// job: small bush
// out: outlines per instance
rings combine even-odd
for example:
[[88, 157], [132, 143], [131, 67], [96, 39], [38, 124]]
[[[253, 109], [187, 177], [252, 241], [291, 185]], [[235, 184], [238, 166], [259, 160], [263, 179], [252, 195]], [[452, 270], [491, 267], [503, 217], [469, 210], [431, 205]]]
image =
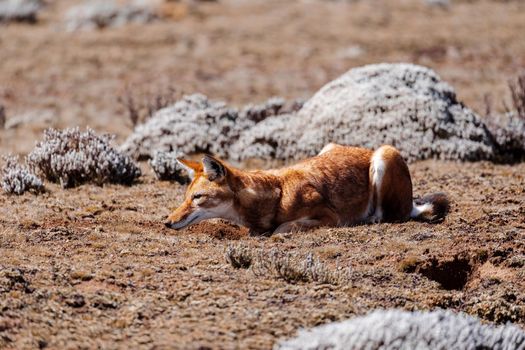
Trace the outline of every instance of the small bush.
[[308, 274], [304, 267], [306, 267], [299, 261], [288, 254], [284, 254], [273, 248], [269, 253], [260, 250], [256, 259], [256, 264], [254, 267], [254, 273], [259, 276], [270, 275], [274, 275], [290, 283], [303, 282], [308, 281]]
[[309, 279], [316, 282], [326, 284], [332, 284], [334, 285], [341, 284], [349, 280], [350, 274], [350, 269], [339, 269], [337, 266], [335, 271], [328, 268], [325, 264], [321, 262], [319, 258], [314, 257], [312, 253], [309, 253], [305, 259], [303, 264], [304, 266], [304, 270]]
[[250, 248], [240, 245], [232, 245], [228, 246], [225, 254], [227, 262], [231, 264], [235, 268], [239, 269], [240, 268], [246, 269], [250, 267], [252, 263], [253, 259], [253, 252]]
[[69, 31], [82, 30], [89, 30], [121, 26], [128, 23], [147, 23], [153, 21], [157, 17], [154, 12], [146, 3], [135, 1], [134, 3], [123, 5], [114, 0], [98, 0], [94, 1], [86, 1], [79, 5], [74, 6], [70, 8], [66, 15], [66, 26]]
[[37, 23], [37, 15], [38, 11], [42, 8], [42, 0], [2, 0], [0, 3], [0, 22], [20, 22]]
[[141, 170], [130, 157], [122, 154], [110, 145], [113, 135], [97, 135], [93, 130], [88, 128], [85, 132], [81, 132], [78, 127], [64, 130], [47, 129], [44, 133], [44, 139], [37, 143], [36, 147], [27, 157], [28, 166], [36, 172], [41, 174], [50, 181], [60, 183], [64, 188], [76, 186], [88, 182], [97, 184], [110, 183], [130, 184], [141, 175]]
[[17, 157], [9, 156], [4, 158], [5, 163], [1, 171], [1, 177], [0, 184], [5, 193], [20, 195], [28, 191], [35, 193], [39, 193], [44, 190], [44, 186], [40, 178], [39, 178], [25, 166], [20, 164]]
[[229, 107], [225, 102], [211, 100], [201, 94], [185, 95], [174, 104], [158, 111], [143, 124], [139, 124], [121, 147], [125, 152], [137, 158], [151, 158], [156, 151], [170, 152], [174, 151], [184, 155], [199, 153], [212, 153], [225, 158], [229, 157], [230, 147], [239, 137], [242, 132], [250, 128], [263, 119], [297, 109], [303, 106], [301, 102], [286, 103], [283, 99], [273, 98], [259, 105], [250, 105], [240, 109]]
[[311, 281], [326, 284], [332, 284], [336, 285], [348, 280], [349, 275], [347, 270], [331, 270], [317, 258], [315, 258], [310, 252], [304, 259], [288, 254], [283, 253], [273, 248], [269, 253], [264, 253], [260, 252], [257, 257], [254, 272], [259, 275], [272, 274], [290, 283], [303, 282]]
[[349, 281], [350, 276], [348, 269], [337, 269], [333, 270], [329, 268], [311, 253], [304, 258], [282, 252], [274, 248], [268, 252], [262, 249], [254, 249], [241, 245], [232, 245], [227, 248], [226, 255], [226, 259], [234, 268], [251, 268], [252, 272], [257, 276], [270, 276], [282, 279], [289, 283], [306, 282], [315, 282], [325, 284], [332, 284], [337, 285]]
[[185, 155], [195, 153], [213, 153], [222, 157], [226, 156], [227, 146], [232, 134], [237, 134], [246, 127], [246, 121], [239, 121], [237, 112], [222, 102], [209, 100], [206, 96], [198, 94], [183, 97], [183, 98], [172, 106], [162, 109], [143, 124], [137, 126], [134, 132], [121, 147], [125, 152], [137, 158], [151, 158], [156, 151], [170, 152], [175, 151]]
[[175, 181], [181, 184], [185, 184], [189, 183], [190, 179], [187, 175], [186, 171], [177, 161], [178, 154], [174, 152], [155, 152], [154, 156], [149, 162], [154, 172], [156, 177], [160, 180]]

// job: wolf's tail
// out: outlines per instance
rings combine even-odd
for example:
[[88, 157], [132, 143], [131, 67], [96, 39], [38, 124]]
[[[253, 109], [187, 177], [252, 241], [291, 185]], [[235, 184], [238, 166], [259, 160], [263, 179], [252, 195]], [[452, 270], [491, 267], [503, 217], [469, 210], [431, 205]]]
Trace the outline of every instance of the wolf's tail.
[[446, 194], [442, 193], [436, 193], [427, 195], [418, 200], [414, 200], [412, 210], [410, 215], [411, 219], [429, 222], [433, 223], [442, 221], [445, 217], [449, 211], [450, 207], [450, 203], [448, 198]]

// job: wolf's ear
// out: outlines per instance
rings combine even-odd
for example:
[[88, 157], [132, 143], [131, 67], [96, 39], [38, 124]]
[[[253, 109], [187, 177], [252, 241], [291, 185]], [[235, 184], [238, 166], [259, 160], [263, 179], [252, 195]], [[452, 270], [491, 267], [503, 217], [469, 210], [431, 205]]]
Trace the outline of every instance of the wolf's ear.
[[220, 160], [213, 157], [209, 155], [205, 155], [202, 160], [202, 164], [204, 169], [204, 172], [210, 181], [217, 181], [225, 177], [227, 172], [227, 168]]
[[191, 180], [193, 180], [196, 174], [204, 172], [203, 171], [203, 167], [201, 163], [199, 162], [188, 160], [177, 158], [177, 162], [181, 167], [187, 171], [189, 176]]

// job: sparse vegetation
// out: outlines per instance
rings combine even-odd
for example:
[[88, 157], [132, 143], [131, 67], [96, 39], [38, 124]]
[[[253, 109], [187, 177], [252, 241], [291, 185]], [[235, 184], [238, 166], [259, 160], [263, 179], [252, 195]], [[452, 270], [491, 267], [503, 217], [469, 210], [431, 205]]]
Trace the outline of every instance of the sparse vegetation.
[[0, 3], [0, 22], [21, 22], [36, 23], [38, 11], [42, 8], [43, 4], [41, 0], [2, 0]]
[[508, 83], [512, 101], [512, 107], [510, 108], [506, 106], [507, 113], [515, 113], [518, 118], [525, 121], [525, 72], [520, 73], [515, 80]]
[[44, 189], [43, 182], [26, 166], [20, 164], [18, 158], [13, 156], [4, 157], [4, 164], [0, 172], [0, 184], [5, 193], [20, 195], [28, 191], [35, 193], [41, 193]]
[[0, 129], [3, 129], [5, 126], [6, 120], [5, 107], [1, 105], [0, 106]]
[[92, 1], [86, 1], [69, 9], [66, 15], [66, 28], [71, 31], [78, 30], [89, 30], [121, 26], [128, 23], [147, 23], [152, 21], [157, 18], [154, 10], [145, 2], [139, 2], [124, 4], [114, 0], [96, 0]]
[[177, 161], [177, 158], [181, 156], [174, 152], [155, 152], [152, 159], [149, 162], [149, 163], [155, 174], [156, 178], [160, 180], [175, 181], [181, 184], [187, 184], [190, 180], [186, 171]]
[[226, 250], [226, 254], [225, 254], [227, 262], [231, 264], [235, 268], [239, 269], [240, 268], [246, 269], [250, 267], [254, 258], [253, 254], [253, 250], [246, 246], [242, 245], [229, 245]]
[[151, 158], [156, 151], [173, 152], [183, 155], [207, 152], [227, 158], [230, 154], [230, 147], [238, 139], [242, 132], [252, 127], [264, 119], [298, 109], [302, 106], [302, 102], [298, 101], [287, 103], [284, 99], [272, 98], [262, 104], [245, 106], [241, 110], [228, 106], [224, 101], [214, 101], [201, 94], [185, 95], [174, 104], [159, 111], [143, 124], [138, 125], [122, 146], [123, 150], [137, 158]]
[[226, 251], [226, 259], [233, 267], [246, 269], [251, 267], [254, 274], [259, 277], [272, 276], [286, 281], [290, 283], [307, 282], [315, 282], [325, 284], [332, 284], [336, 285], [349, 281], [350, 275], [350, 270], [337, 268], [334, 270], [329, 268], [311, 253], [302, 259], [297, 256], [282, 252], [274, 248], [268, 252], [262, 249], [253, 249], [243, 245], [229, 245]]
[[108, 135], [97, 135], [93, 130], [88, 128], [84, 133], [78, 128], [61, 130], [49, 129], [45, 131], [43, 140], [37, 143], [34, 149], [27, 157], [28, 166], [37, 173], [41, 174], [50, 181], [60, 183], [63, 188], [76, 186], [87, 182], [91, 182], [100, 185], [106, 183], [130, 184], [141, 175], [141, 170], [130, 157], [122, 154], [111, 146], [112, 136]]
[[[0, 346], [37, 347], [18, 346], [45, 340], [52, 348], [66, 341], [88, 347], [115, 344], [112, 339], [94, 339], [85, 331], [86, 327], [104, 335], [131, 336], [122, 344], [165, 344], [149, 334], [157, 332], [171, 342], [177, 340], [184, 347], [200, 338], [205, 345], [221, 344], [251, 348], [269, 348], [281, 338], [294, 336], [298, 328], [345, 319], [370, 309], [399, 307], [417, 309], [440, 306], [457, 311], [464, 311], [487, 320], [518, 320], [525, 307], [523, 269], [515, 262], [521, 258], [520, 239], [522, 182], [525, 165], [498, 166], [488, 163], [456, 163], [424, 162], [411, 165], [415, 177], [427, 180], [418, 184], [420, 192], [430, 192], [443, 185], [453, 193], [462, 193], [455, 200], [458, 209], [442, 224], [425, 226], [415, 223], [370, 225], [337, 229], [324, 229], [284, 235], [275, 240], [263, 237], [249, 237], [235, 226], [209, 221], [175, 232], [164, 229], [163, 220], [172, 206], [182, 199], [183, 187], [155, 182], [149, 177], [132, 187], [110, 186], [89, 186], [67, 191], [53, 186], [46, 196], [0, 196], [0, 207], [3, 214], [0, 232], [0, 266], [22, 270], [33, 293], [24, 293], [24, 283], [5, 282], [9, 291], [0, 295], [1, 324], [14, 326], [1, 332]], [[419, 257], [423, 263], [435, 255], [440, 262], [451, 261], [453, 255], [464, 248], [500, 265], [482, 280], [474, 270], [463, 289], [445, 289], [422, 274], [399, 271], [397, 261], [403, 257]], [[237, 270], [224, 260], [229, 246], [245, 248], [236, 261], [252, 261], [247, 270]], [[330, 278], [316, 277], [315, 268], [305, 273], [305, 267], [317, 259], [329, 276], [334, 274], [339, 283], [319, 282]], [[436, 264], [434, 271], [441, 269], [443, 276], [454, 276], [454, 269], [447, 272], [448, 265]], [[433, 233], [431, 238], [420, 240], [413, 239], [415, 232]], [[513, 287], [515, 296], [499, 294], [498, 290]], [[168, 322], [153, 331], [148, 322]], [[267, 269], [256, 269], [260, 258], [264, 259]], [[272, 264], [272, 249], [282, 259]], [[337, 247], [337, 252], [323, 253], [324, 247]], [[216, 326], [223, 334], [202, 331]], [[291, 267], [276, 271], [274, 266], [286, 265], [287, 259]], [[508, 201], [500, 202], [503, 193], [508, 195]], [[517, 231], [512, 240], [506, 233]], [[479, 201], [481, 186], [485, 200]], [[19, 277], [15, 275], [8, 279], [15, 282]], [[471, 185], [484, 180], [486, 185]], [[272, 333], [278, 327], [283, 333]], [[65, 329], [57, 335], [55, 329]]]
[[492, 104], [491, 96], [485, 96], [486, 119], [488, 120], [488, 127], [497, 146], [497, 153], [496, 160], [503, 162], [515, 162], [525, 159], [525, 73], [520, 73], [515, 80], [508, 81], [508, 87], [511, 98], [510, 104], [504, 101], [503, 104], [506, 113], [502, 115], [495, 115]]
[[118, 97], [118, 101], [125, 111], [133, 127], [140, 123], [144, 123], [148, 119], [152, 117], [156, 112], [173, 104], [180, 98], [179, 92], [173, 87], [170, 86], [165, 89], [152, 94], [148, 94], [145, 98], [141, 99], [128, 88], [125, 90], [124, 94]]
[[516, 298], [519, 293], [512, 293], [498, 292], [496, 293], [489, 293], [489, 295], [476, 296], [471, 299], [466, 306], [468, 312], [480, 318], [501, 324], [509, 322], [518, 322], [525, 318], [525, 307], [516, 304]]
[[271, 251], [267, 252], [260, 250], [257, 253], [253, 271], [255, 275], [261, 277], [274, 276], [282, 279], [290, 283], [305, 282], [309, 280], [309, 275], [306, 264], [295, 257], [294, 257], [289, 254], [283, 253], [274, 248]]

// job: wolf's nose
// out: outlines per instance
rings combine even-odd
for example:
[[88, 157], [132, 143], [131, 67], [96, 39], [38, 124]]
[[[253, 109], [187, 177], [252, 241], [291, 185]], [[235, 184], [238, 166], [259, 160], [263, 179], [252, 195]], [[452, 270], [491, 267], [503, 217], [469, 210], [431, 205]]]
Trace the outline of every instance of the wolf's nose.
[[171, 221], [167, 221], [163, 224], [168, 228], [172, 228], [172, 223]]

